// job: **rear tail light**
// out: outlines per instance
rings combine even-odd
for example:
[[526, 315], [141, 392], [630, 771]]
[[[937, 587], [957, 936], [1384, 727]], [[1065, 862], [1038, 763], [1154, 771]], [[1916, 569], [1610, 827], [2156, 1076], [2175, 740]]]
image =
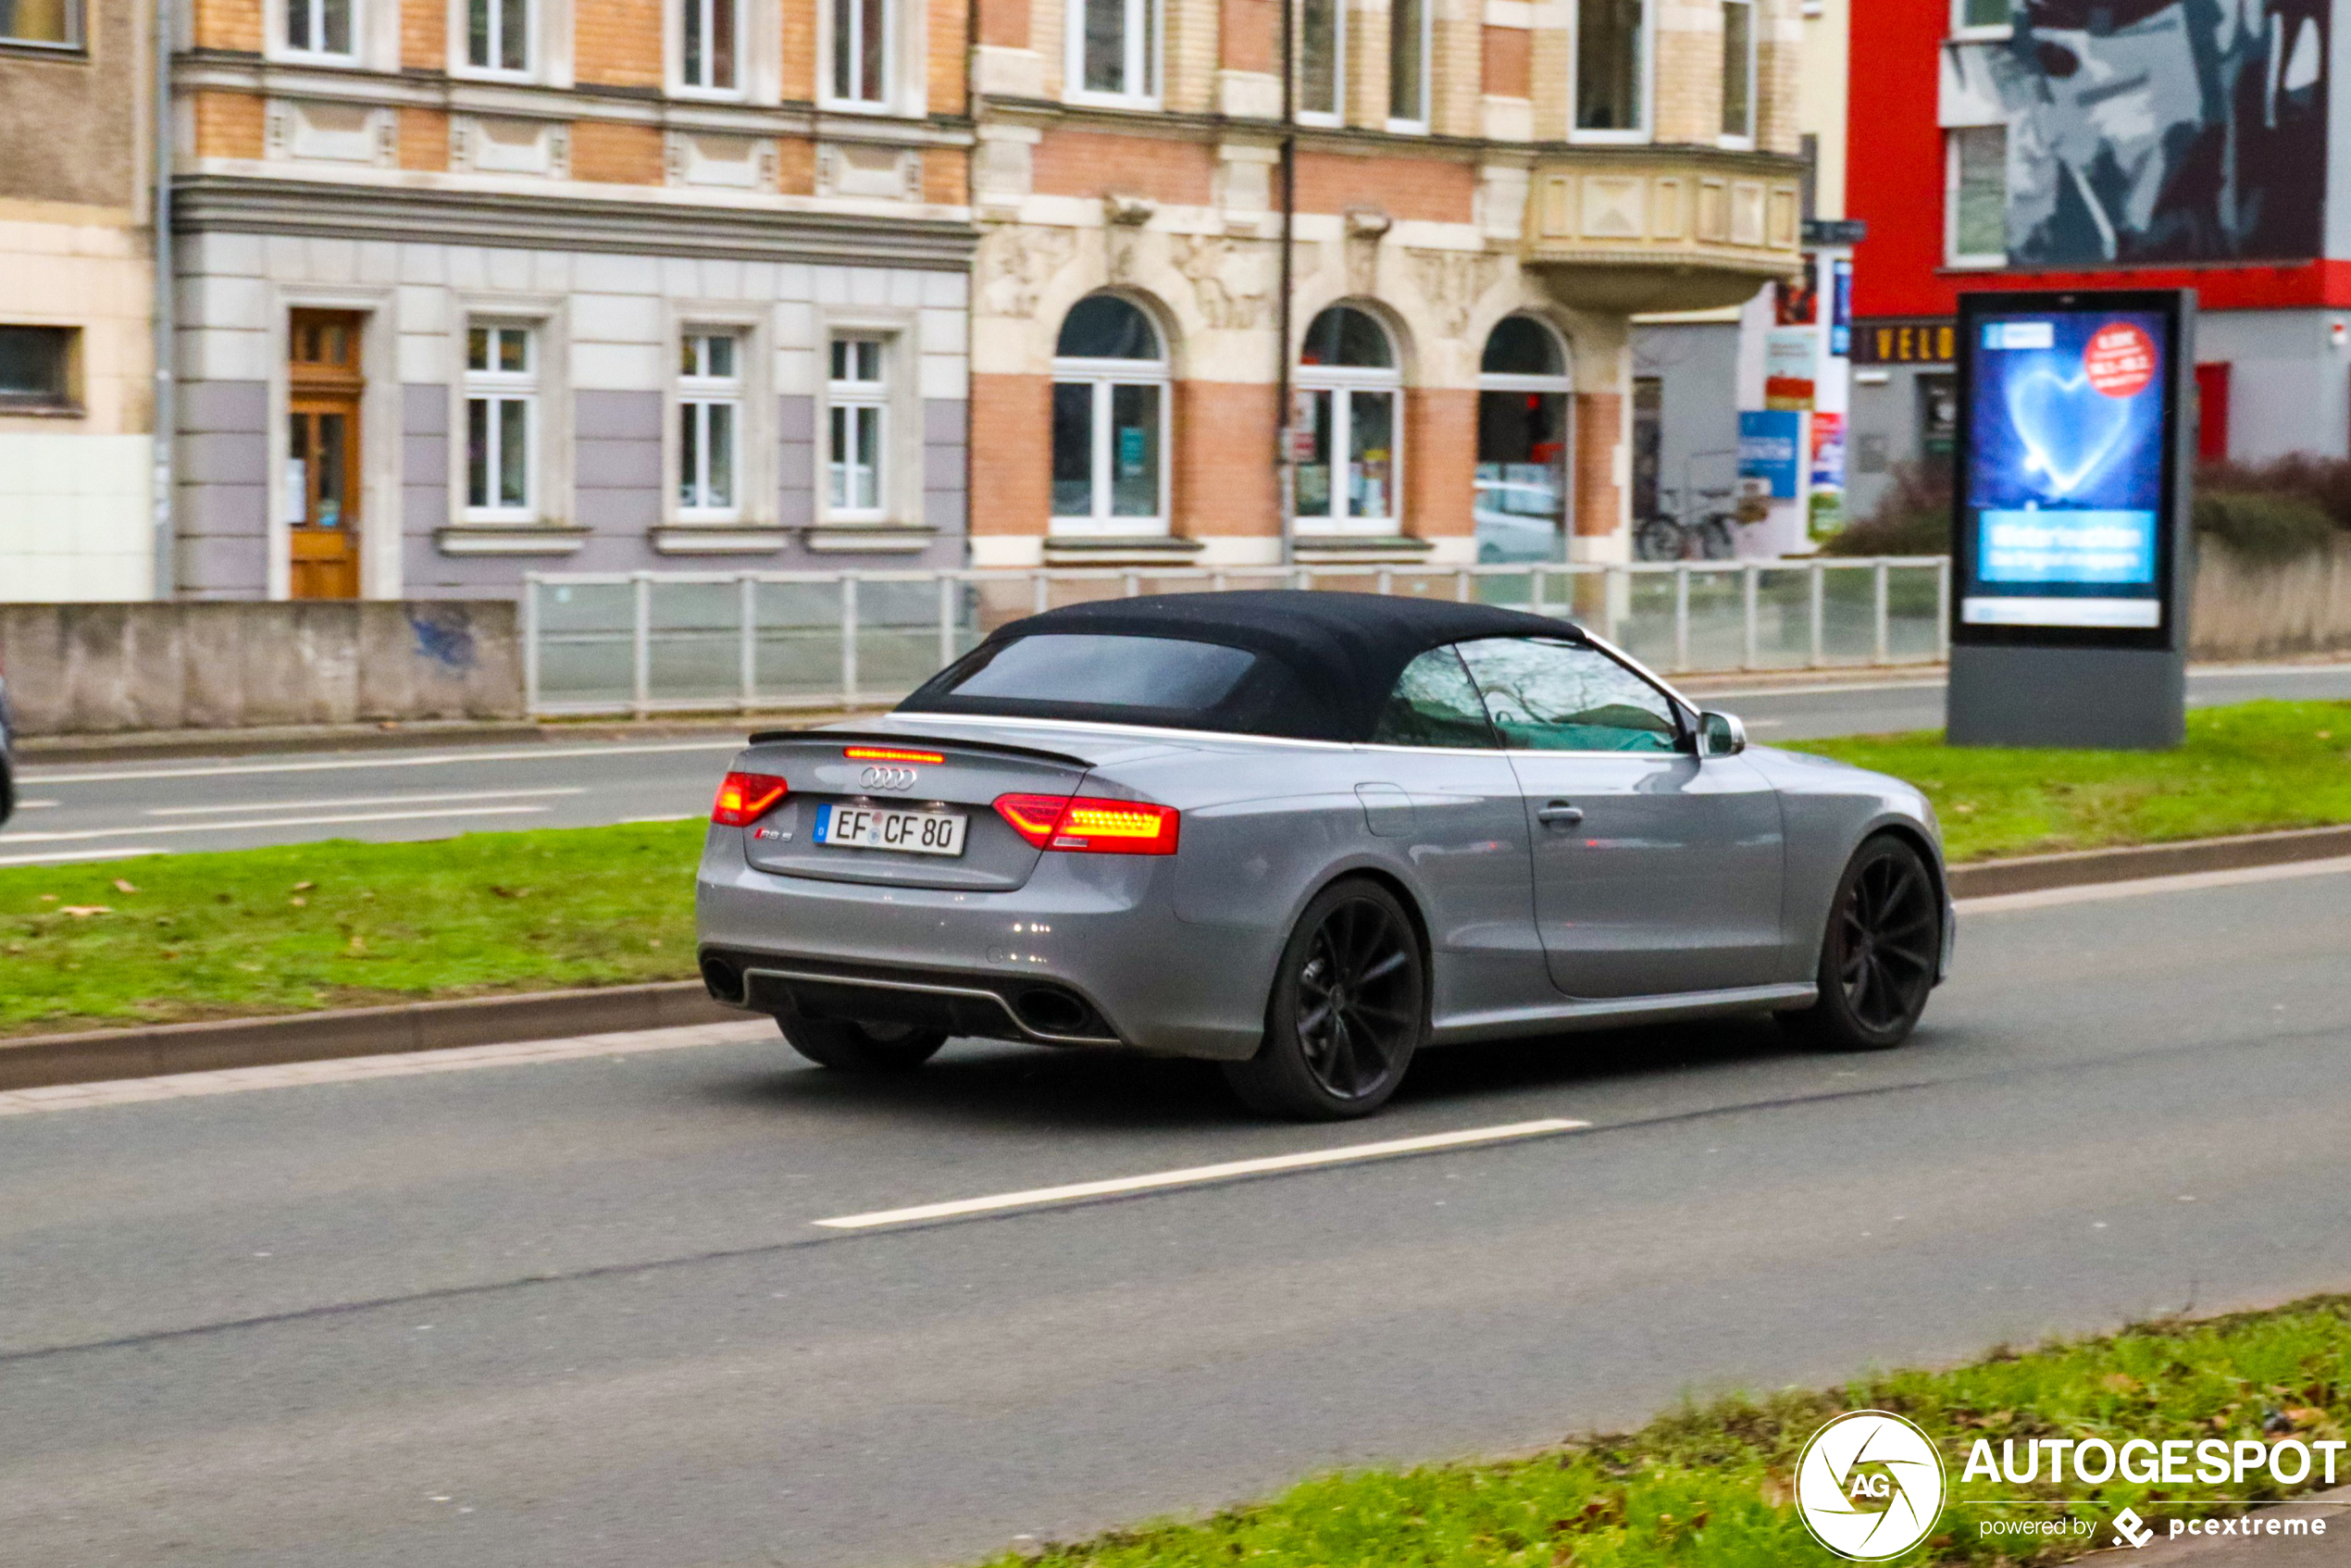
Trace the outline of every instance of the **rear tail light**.
[[1176, 809], [1149, 803], [1096, 797], [1007, 794], [994, 802], [997, 812], [1026, 841], [1041, 850], [1121, 854], [1170, 855], [1177, 850], [1180, 815]]
[[710, 819], [719, 826], [748, 827], [780, 803], [788, 794], [787, 781], [778, 777], [730, 771], [720, 783]]

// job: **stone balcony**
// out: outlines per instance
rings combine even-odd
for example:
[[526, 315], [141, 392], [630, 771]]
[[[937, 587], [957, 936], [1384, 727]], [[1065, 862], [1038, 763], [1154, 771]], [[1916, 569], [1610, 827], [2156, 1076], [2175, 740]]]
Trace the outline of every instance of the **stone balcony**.
[[1598, 311], [1630, 313], [1701, 310], [1743, 303], [1764, 282], [1797, 272], [1802, 210], [1799, 165], [1795, 159], [1772, 155], [1669, 147], [1581, 147], [1540, 156], [1531, 169], [1521, 258], [1564, 305]]

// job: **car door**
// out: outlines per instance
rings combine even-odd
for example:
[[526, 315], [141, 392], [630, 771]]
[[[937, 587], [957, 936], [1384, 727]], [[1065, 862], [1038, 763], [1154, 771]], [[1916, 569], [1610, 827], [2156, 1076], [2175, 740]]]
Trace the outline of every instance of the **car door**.
[[1492, 1011], [1542, 1006], [1552, 997], [1534, 926], [1527, 822], [1515, 773], [1498, 748], [1476, 687], [1450, 647], [1421, 654], [1403, 671], [1369, 744], [1360, 748], [1357, 795], [1372, 834], [1397, 841], [1412, 866], [1425, 903], [1435, 963], [1433, 1013], [1440, 1020]]
[[1551, 982], [1572, 997], [1598, 999], [1682, 993], [1765, 984], [1784, 978], [1781, 917], [1784, 837], [1778, 799], [1760, 771], [1741, 756], [1699, 758], [1686, 743], [1678, 708], [1658, 687], [1601, 649], [1562, 639], [1503, 637], [1459, 646], [1519, 783], [1529, 832], [1536, 919]]

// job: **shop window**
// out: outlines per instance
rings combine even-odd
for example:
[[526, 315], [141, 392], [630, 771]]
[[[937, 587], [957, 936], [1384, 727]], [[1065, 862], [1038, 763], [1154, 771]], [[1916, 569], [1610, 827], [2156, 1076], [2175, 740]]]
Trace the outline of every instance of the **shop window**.
[[1474, 516], [1480, 562], [1559, 561], [1565, 559], [1568, 488], [1567, 450], [1571, 385], [1561, 343], [1549, 328], [1528, 317], [1511, 317], [1499, 323], [1487, 339], [1480, 365]]
[[1159, 335], [1139, 307], [1114, 295], [1093, 295], [1073, 307], [1057, 340], [1051, 397], [1052, 529], [1061, 534], [1148, 535], [1166, 533], [1165, 463], [1169, 400], [1168, 366]]
[[1325, 309], [1309, 325], [1299, 364], [1294, 423], [1297, 530], [1301, 535], [1395, 534], [1400, 526], [1401, 379], [1389, 336], [1376, 319], [1362, 309], [1341, 305]]

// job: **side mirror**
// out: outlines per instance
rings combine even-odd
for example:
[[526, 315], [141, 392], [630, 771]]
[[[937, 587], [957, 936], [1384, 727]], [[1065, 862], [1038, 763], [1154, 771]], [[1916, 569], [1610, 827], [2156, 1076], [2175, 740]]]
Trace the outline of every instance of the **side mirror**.
[[1698, 718], [1698, 753], [1701, 757], [1725, 757], [1738, 755], [1747, 748], [1748, 740], [1744, 725], [1736, 716], [1717, 712], [1702, 712]]

